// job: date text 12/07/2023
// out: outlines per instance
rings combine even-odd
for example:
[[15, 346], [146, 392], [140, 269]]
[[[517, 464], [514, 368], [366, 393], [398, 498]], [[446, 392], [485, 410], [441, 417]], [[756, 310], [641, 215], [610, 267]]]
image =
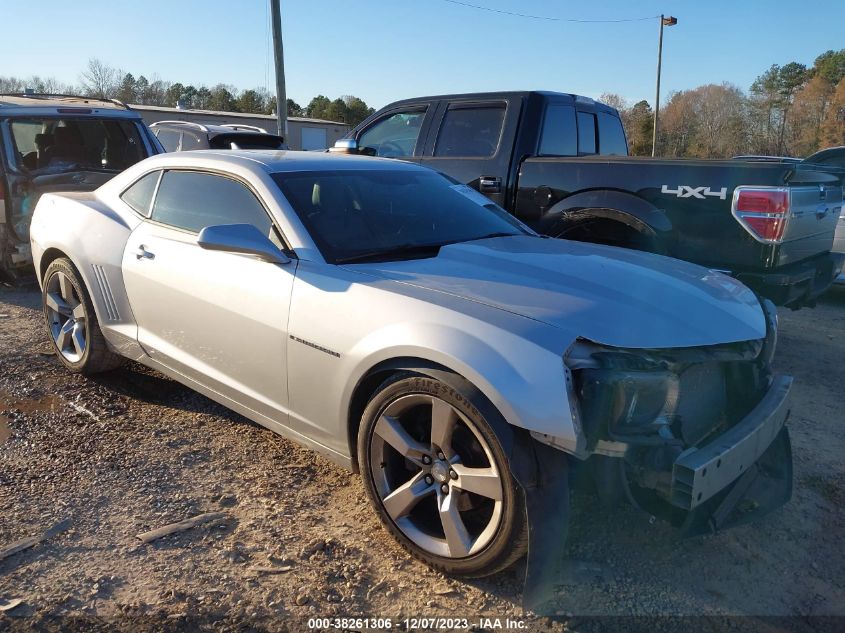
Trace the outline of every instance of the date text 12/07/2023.
[[427, 630], [446, 630], [450, 631], [459, 630], [526, 630], [527, 622], [518, 618], [481, 617], [475, 618], [433, 617], [409, 617], [401, 619], [384, 618], [338, 617], [324, 618], [316, 617], [308, 619], [308, 628], [315, 631], [344, 630], [357, 630], [355, 631], [401, 629], [406, 631]]

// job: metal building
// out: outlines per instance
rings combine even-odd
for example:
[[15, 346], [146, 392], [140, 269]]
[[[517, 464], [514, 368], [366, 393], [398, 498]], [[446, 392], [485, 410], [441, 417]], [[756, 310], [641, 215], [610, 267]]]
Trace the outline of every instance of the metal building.
[[[258, 126], [273, 134], [277, 132], [277, 124], [275, 116], [269, 115], [175, 108], [146, 105], [131, 104], [131, 108], [139, 112], [145, 122], [149, 125], [157, 121], [172, 120], [180, 120], [210, 125], [235, 124]], [[350, 126], [345, 123], [299, 117], [288, 117], [287, 147], [296, 150], [321, 150], [330, 147], [350, 130]]]

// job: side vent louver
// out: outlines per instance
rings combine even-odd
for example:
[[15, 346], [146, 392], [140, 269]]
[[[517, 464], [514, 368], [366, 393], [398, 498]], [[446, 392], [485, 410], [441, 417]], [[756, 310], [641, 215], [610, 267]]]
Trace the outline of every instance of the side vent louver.
[[98, 265], [92, 265], [93, 269], [103, 300], [103, 304], [106, 310], [106, 316], [109, 321], [118, 321], [120, 317], [108, 280], [106, 273], [102, 266]]

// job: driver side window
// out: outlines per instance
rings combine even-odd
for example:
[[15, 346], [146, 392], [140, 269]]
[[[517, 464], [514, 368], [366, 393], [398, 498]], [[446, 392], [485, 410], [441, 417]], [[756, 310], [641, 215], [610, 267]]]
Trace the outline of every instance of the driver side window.
[[176, 228], [197, 233], [207, 226], [244, 223], [253, 225], [266, 235], [271, 236], [272, 222], [263, 206], [251, 192], [241, 183], [229, 178], [211, 173], [172, 170], [164, 172], [153, 206], [151, 219]]
[[378, 121], [362, 133], [357, 141], [361, 150], [366, 148], [373, 152], [375, 156], [399, 158], [413, 156], [425, 115], [425, 110], [412, 110], [414, 111], [396, 112]]

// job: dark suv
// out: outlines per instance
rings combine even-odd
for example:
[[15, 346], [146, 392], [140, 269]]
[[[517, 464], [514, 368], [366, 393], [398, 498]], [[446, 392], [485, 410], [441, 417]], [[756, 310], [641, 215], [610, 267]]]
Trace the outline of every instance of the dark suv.
[[192, 122], [175, 120], [155, 122], [149, 126], [167, 152], [209, 149], [285, 149], [283, 137], [268, 132], [261, 127], [237, 124], [209, 125]]
[[138, 113], [118, 101], [66, 95], [24, 94], [0, 94], [0, 277], [18, 279], [32, 264], [29, 242], [29, 226], [33, 210], [42, 193], [60, 191], [92, 191], [121, 171], [139, 161], [163, 150]]

